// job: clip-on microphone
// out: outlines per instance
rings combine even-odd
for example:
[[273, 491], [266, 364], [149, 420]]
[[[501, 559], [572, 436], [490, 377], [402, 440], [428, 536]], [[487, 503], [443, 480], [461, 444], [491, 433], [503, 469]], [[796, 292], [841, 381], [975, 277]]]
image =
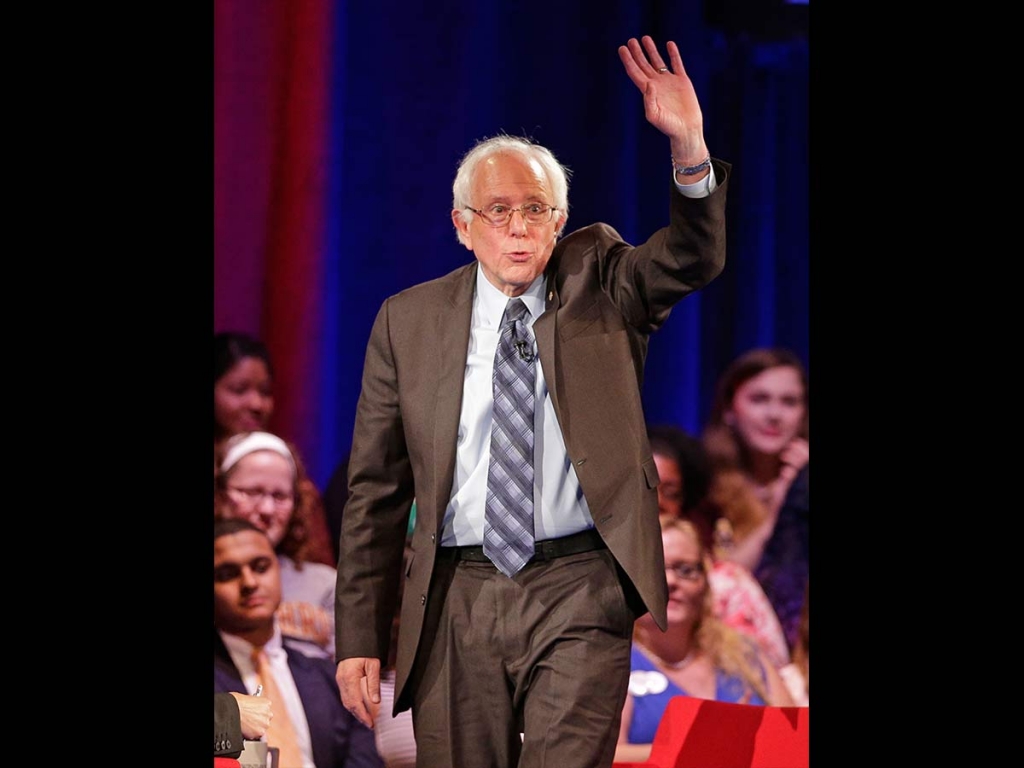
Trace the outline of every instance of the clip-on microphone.
[[527, 341], [523, 340], [516, 340], [514, 343], [517, 353], [521, 360], [528, 362], [532, 362], [534, 360], [535, 356]]

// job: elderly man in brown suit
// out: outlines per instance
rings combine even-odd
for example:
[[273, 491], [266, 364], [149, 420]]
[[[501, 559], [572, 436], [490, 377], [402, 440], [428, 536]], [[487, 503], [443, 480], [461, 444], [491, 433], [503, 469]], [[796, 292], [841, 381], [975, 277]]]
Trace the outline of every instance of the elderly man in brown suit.
[[[567, 221], [567, 172], [548, 150], [525, 139], [502, 135], [480, 142], [463, 157], [453, 185], [452, 218], [459, 241], [477, 257], [474, 263], [388, 298], [378, 313], [368, 344], [349, 467], [350, 494], [343, 517], [337, 588], [337, 677], [345, 707], [370, 726], [367, 701], [379, 702], [380, 664], [386, 658], [400, 579], [405, 579], [401, 609], [394, 714], [411, 707], [420, 768], [598, 768], [611, 766], [627, 684], [633, 622], [647, 610], [665, 628], [667, 592], [657, 506], [657, 474], [647, 436], [640, 390], [649, 336], [665, 322], [673, 305], [720, 274], [725, 262], [725, 200], [730, 164], [710, 158], [704, 139], [700, 107], [675, 43], [667, 42], [668, 64], [647, 36], [618, 48], [627, 74], [643, 94], [646, 119], [671, 139], [670, 223], [634, 248], [606, 223], [590, 225], [559, 239]], [[403, 568], [403, 550], [412, 500], [418, 505], [410, 558]]]

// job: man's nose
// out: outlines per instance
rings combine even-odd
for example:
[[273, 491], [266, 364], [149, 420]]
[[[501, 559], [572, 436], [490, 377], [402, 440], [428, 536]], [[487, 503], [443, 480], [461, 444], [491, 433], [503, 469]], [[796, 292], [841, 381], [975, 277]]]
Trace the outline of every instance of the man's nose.
[[[528, 229], [522, 210], [518, 209], [513, 209], [508, 226], [512, 235], [524, 235], [527, 233]], [[518, 214], [518, 220], [516, 214]]]

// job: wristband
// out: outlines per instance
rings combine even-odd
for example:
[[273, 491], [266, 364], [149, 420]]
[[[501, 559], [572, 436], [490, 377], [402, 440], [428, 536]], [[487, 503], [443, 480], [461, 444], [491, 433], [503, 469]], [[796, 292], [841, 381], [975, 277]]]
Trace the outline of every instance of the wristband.
[[691, 166], [685, 166], [677, 165], [673, 157], [672, 162], [674, 172], [686, 176], [690, 176], [695, 175], [711, 165], [711, 160], [710, 155], [698, 164]]

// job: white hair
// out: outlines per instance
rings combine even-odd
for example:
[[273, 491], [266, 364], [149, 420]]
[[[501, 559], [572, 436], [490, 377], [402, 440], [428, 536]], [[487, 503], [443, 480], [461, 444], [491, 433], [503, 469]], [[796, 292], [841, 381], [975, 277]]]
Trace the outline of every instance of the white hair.
[[[567, 217], [568, 211], [568, 189], [571, 170], [561, 164], [550, 150], [526, 138], [500, 134], [493, 137], [480, 140], [474, 147], [465, 154], [459, 164], [453, 185], [453, 197], [452, 206], [467, 224], [472, 222], [474, 214], [468, 208], [473, 177], [480, 162], [494, 155], [504, 153], [514, 153], [539, 162], [544, 170], [551, 188], [554, 199], [552, 205]], [[461, 234], [457, 231], [457, 236], [462, 243]], [[564, 218], [561, 225], [564, 229]]]

